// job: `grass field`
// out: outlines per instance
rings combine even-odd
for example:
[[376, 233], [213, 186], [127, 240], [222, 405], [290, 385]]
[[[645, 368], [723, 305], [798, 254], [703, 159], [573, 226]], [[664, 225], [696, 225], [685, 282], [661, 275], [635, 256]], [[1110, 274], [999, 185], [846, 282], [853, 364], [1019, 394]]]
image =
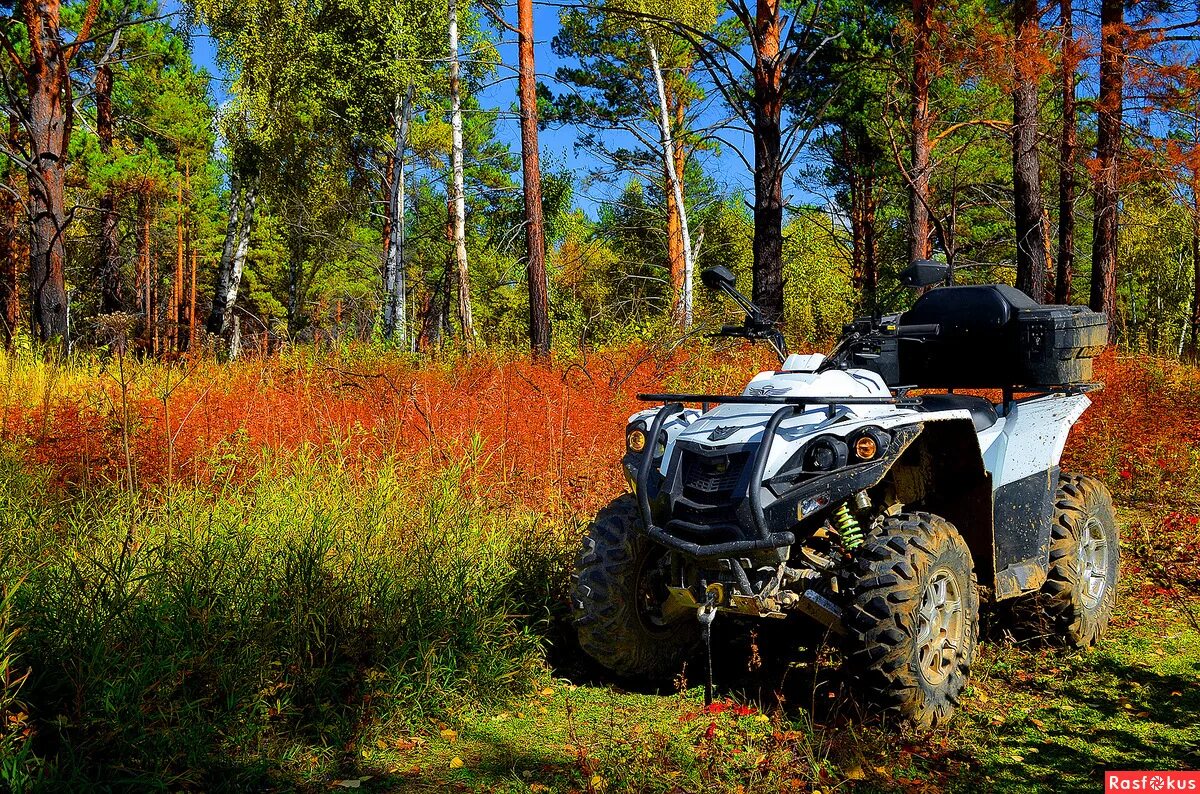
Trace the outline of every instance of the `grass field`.
[[736, 389], [759, 359], [691, 351], [619, 350], [541, 368], [516, 358], [419, 361], [354, 350], [298, 350], [268, 362], [158, 364], [97, 358], [60, 365], [5, 357], [0, 365], [0, 786], [14, 790], [228, 790], [737, 791], [1098, 790], [1103, 768], [1200, 768], [1200, 518], [1200, 373], [1168, 363], [1109, 357], [1100, 366], [1108, 386], [1072, 436], [1065, 465], [1105, 479], [1121, 503], [1124, 563], [1121, 606], [1107, 641], [1090, 655], [1016, 646], [992, 620], [961, 717], [945, 730], [922, 736], [859, 712], [837, 669], [837, 650], [792, 623], [760, 626], [756, 635], [726, 619], [716, 624], [718, 704], [703, 708], [703, 672], [694, 661], [672, 692], [626, 692], [581, 659], [566, 620], [570, 565], [586, 518], [621, 489], [616, 463], [621, 430], [639, 389]]

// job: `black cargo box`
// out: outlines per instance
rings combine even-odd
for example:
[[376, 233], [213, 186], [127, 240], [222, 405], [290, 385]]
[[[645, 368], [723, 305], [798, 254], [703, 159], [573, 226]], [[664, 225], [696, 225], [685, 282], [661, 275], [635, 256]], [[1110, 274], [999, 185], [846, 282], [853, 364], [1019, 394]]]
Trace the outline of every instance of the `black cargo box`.
[[896, 368], [879, 363], [889, 370], [883, 377], [896, 383], [938, 388], [1056, 387], [1089, 381], [1092, 377], [1092, 360], [1109, 341], [1106, 317], [1081, 306], [1039, 305], [1019, 290], [1005, 285], [938, 287], [918, 299], [910, 310], [899, 317], [899, 326], [936, 324], [939, 328], [937, 335], [922, 340], [898, 339]]

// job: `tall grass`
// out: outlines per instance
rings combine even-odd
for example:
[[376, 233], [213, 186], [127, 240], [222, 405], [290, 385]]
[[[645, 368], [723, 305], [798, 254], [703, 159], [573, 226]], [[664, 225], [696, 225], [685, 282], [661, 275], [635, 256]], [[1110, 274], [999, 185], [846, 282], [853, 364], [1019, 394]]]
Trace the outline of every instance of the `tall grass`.
[[318, 757], [335, 767], [343, 750], [369, 738], [362, 732], [412, 727], [455, 703], [486, 703], [522, 687], [539, 666], [539, 641], [530, 620], [513, 620], [512, 614], [553, 610], [554, 588], [529, 577], [548, 575], [561, 543], [534, 515], [487, 512], [466, 487], [474, 458], [468, 453], [436, 475], [418, 474], [397, 459], [352, 472], [333, 455], [301, 452], [263, 460], [250, 480], [219, 493], [177, 488], [152, 495], [113, 490], [86, 493], [66, 503], [48, 496], [43, 482], [11, 458], [0, 459], [0, 551], [5, 585], [24, 579], [10, 599], [8, 617], [23, 630], [13, 638], [0, 630], [18, 664], [32, 668], [21, 694], [37, 732], [33, 747], [40, 762], [0, 763], [4, 784], [20, 788], [23, 775], [38, 774], [44, 784], [232, 788], [271, 783], [294, 759]]

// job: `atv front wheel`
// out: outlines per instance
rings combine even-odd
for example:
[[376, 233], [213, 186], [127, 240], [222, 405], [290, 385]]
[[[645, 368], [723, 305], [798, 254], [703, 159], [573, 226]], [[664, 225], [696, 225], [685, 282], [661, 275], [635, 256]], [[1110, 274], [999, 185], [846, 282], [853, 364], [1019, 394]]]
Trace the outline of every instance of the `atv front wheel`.
[[847, 632], [847, 661], [859, 694], [876, 706], [927, 729], [945, 723], [953, 713], [968, 677], [977, 642], [979, 597], [971, 553], [955, 526], [941, 517], [926, 513], [905, 513], [884, 517], [868, 536], [866, 544], [856, 551], [855, 580], [850, 583], [850, 600], [842, 619]]
[[661, 679], [676, 673], [699, 641], [699, 628], [693, 612], [685, 610], [673, 612], [666, 607], [667, 551], [642, 533], [639, 511], [634, 497], [627, 494], [616, 499], [599, 513], [586, 532], [574, 575], [573, 607], [580, 645], [586, 653], [607, 668], [621, 676]]
[[1047, 579], [1040, 594], [1044, 614], [1051, 622], [1051, 639], [1071, 647], [1086, 648], [1095, 644], [1105, 631], [1115, 605], [1119, 563], [1119, 546], [1111, 495], [1101, 482], [1088, 476], [1064, 474], [1060, 475], [1056, 501], [1056, 515], [1052, 530]]

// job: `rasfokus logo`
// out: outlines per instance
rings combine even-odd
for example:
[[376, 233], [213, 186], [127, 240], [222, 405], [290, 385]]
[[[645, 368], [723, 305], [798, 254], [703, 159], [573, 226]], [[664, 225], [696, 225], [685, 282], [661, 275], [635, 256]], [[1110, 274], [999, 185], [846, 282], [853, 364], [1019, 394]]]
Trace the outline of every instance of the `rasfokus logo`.
[[1105, 792], [1168, 792], [1200, 792], [1200, 771], [1113, 771], [1105, 773]]

